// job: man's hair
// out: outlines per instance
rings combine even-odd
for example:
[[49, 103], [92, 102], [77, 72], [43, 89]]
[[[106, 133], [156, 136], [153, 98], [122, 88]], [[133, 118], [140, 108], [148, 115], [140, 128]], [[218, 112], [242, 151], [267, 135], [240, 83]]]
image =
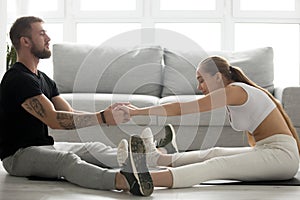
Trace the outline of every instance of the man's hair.
[[10, 30], [10, 38], [12, 43], [16, 50], [18, 50], [20, 47], [20, 38], [24, 36], [32, 38], [31, 37], [31, 25], [32, 23], [41, 22], [45, 22], [40, 18], [32, 16], [25, 16], [27, 17], [22, 17], [17, 19], [12, 26]]

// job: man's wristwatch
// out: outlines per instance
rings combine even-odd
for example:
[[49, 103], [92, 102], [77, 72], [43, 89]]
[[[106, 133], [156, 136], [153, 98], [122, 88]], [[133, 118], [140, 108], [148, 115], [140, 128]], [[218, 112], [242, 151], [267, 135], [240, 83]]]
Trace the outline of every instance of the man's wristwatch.
[[106, 121], [104, 113], [105, 111], [103, 109], [101, 112], [100, 110], [100, 114], [102, 122], [102, 123], [106, 124]]

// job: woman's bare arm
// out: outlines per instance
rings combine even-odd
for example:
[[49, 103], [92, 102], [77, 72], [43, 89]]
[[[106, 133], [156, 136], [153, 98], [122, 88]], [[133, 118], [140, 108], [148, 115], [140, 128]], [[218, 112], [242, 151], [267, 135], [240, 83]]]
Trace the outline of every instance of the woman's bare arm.
[[229, 86], [224, 88], [216, 90], [205, 96], [196, 100], [191, 101], [187, 102], [179, 102], [169, 103], [157, 106], [146, 107], [142, 108], [129, 108], [130, 114], [131, 116], [142, 115], [148, 115], [169, 116], [173, 116], [182, 115], [201, 112], [205, 112], [228, 105], [240, 105], [244, 103], [247, 99], [247, 95], [245, 91], [240, 87], [233, 86]]

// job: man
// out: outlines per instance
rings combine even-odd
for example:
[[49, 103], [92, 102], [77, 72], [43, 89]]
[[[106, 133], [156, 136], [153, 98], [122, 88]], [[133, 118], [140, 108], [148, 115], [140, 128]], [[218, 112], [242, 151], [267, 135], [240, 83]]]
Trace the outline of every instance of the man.
[[[17, 62], [5, 74], [1, 82], [0, 95], [1, 122], [0, 129], [0, 157], [4, 167], [8, 173], [15, 176], [36, 177], [64, 179], [72, 183], [88, 188], [108, 190], [119, 189], [130, 189], [131, 194], [146, 196], [150, 195], [153, 190], [152, 180], [145, 164], [144, 146], [141, 138], [137, 137], [131, 143], [141, 143], [141, 148], [132, 151], [136, 153], [143, 153], [140, 157], [133, 155], [128, 159], [130, 164], [121, 169], [122, 173], [108, 169], [118, 167], [116, 150], [99, 142], [87, 143], [55, 143], [52, 137], [48, 135], [48, 127], [55, 129], [74, 129], [103, 124], [113, 125], [129, 121], [129, 113], [114, 109], [118, 104], [113, 105], [100, 112], [92, 113], [75, 111], [59, 94], [55, 82], [37, 68], [40, 59], [48, 58], [52, 55], [49, 46], [50, 39], [43, 27], [43, 19], [31, 16], [18, 18], [10, 29], [10, 38], [17, 52]], [[142, 175], [137, 172], [142, 166], [144, 171]]]

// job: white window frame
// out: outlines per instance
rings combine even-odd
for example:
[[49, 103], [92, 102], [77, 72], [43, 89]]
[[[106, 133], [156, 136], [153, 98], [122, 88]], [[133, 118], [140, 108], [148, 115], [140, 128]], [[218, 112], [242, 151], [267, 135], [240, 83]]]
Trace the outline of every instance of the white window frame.
[[[232, 35], [234, 35], [234, 24], [239, 23], [266, 23], [273, 24], [271, 23], [278, 24], [282, 23], [285, 24], [298, 24], [299, 26], [299, 42], [300, 40], [300, 0], [295, 0], [295, 10], [293, 11], [249, 11], [241, 10], [240, 7], [240, 0], [231, 0], [232, 2], [232, 18], [231, 23], [233, 24]], [[298, 81], [298, 85], [300, 85], [300, 51], [299, 54], [298, 60], [299, 64], [298, 68], [299, 70]], [[233, 49], [234, 49], [234, 36], [230, 39], [232, 40], [231, 44]], [[299, 49], [300, 47], [300, 41], [299, 43]]]
[[100, 19], [117, 18], [115, 19], [125, 18], [125, 20], [129, 18], [137, 18], [142, 17], [143, 9], [143, 1], [139, 0], [136, 0], [136, 10], [128, 11], [125, 10], [117, 11], [112, 10], [108, 11], [102, 11], [104, 10], [96, 11], [82, 11], [80, 8], [80, 0], [73, 0], [74, 6], [73, 8], [74, 12], [74, 17], [77, 19], [86, 19], [91, 20], [96, 19]]
[[[63, 19], [64, 17], [64, 9], [65, 1], [63, 0], [54, 0], [57, 1], [58, 7], [58, 9], [54, 11], [40, 12], [36, 12], [35, 15], [39, 16], [43, 16], [43, 18], [52, 19]], [[14, 21], [16, 17], [27, 15], [28, 15], [28, 0], [13, 0], [11, 1], [15, 1], [17, 6], [16, 7], [16, 12], [14, 13], [8, 12], [8, 18], [10, 22], [12, 22]]]
[[233, 0], [233, 16], [239, 18], [249, 18], [253, 19], [257, 18], [259, 19], [263, 18], [278, 19], [290, 19], [299, 18], [300, 16], [300, 2], [299, 0], [295, 0], [295, 10], [293, 11], [256, 11], [248, 10], [250, 11], [240, 10], [240, 0]]
[[216, 0], [216, 9], [214, 10], [186, 10], [182, 11], [168, 10], [160, 10], [160, 0], [152, 0], [152, 13], [153, 17], [161, 19], [176, 19], [180, 17], [181, 18], [189, 18], [187, 19], [196, 18], [207, 18], [205, 19], [214, 18], [220, 18], [222, 17], [224, 1], [227, 1], [225, 0]]
[[[295, 11], [250, 11], [240, 10], [240, 0], [216, 0], [216, 10], [183, 11], [165, 10], [160, 10], [160, 0], [136, 0], [136, 10], [132, 11], [84, 11], [80, 10], [80, 0], [57, 0], [59, 5], [57, 11], [46, 12], [40, 13], [40, 17], [44, 19], [46, 23], [63, 23], [63, 38], [64, 42], [77, 42], [76, 30], [77, 32], [76, 24], [81, 23], [140, 23], [142, 28], [154, 28], [156, 23], [221, 23], [221, 50], [234, 50], [235, 27], [235, 23], [287, 23], [300, 24], [300, 0], [295, 0]], [[29, 0], [16, 0], [18, 4], [16, 16], [12, 15], [6, 11], [2, 12], [3, 8], [2, 6], [0, 17], [1, 17], [0, 28], [7, 28], [3, 27], [3, 23], [10, 24], [19, 16], [27, 12], [25, 4]], [[4, 43], [3, 35], [5, 39], [8, 29], [5, 33], [1, 32], [0, 42]], [[0, 61], [6, 60], [3, 51], [0, 52]], [[1, 0], [1, 5], [9, 0]], [[299, 39], [300, 37], [300, 30], [299, 32]], [[300, 84], [300, 77], [299, 79], [299, 86]], [[5, 50], [2, 46], [1, 49]]]

